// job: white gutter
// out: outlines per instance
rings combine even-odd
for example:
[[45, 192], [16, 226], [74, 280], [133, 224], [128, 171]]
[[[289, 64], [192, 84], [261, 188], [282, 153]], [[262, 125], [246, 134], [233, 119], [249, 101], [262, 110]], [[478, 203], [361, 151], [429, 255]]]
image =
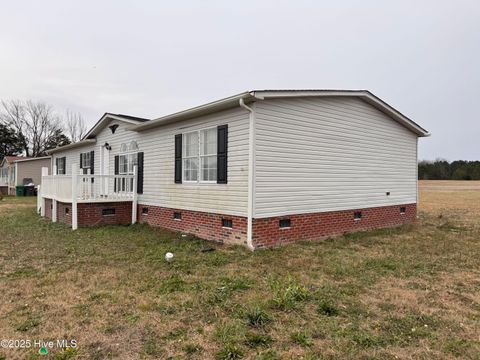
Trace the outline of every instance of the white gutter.
[[254, 173], [255, 167], [254, 163], [255, 157], [255, 114], [253, 109], [247, 106], [242, 97], [239, 100], [239, 105], [249, 111], [249, 140], [248, 173], [248, 192], [247, 215], [247, 246], [252, 252], [255, 248], [254, 249], [252, 234], [253, 236], [253, 216], [254, 194]]
[[49, 156], [44, 156], [42, 157], [38, 157], [24, 159], [18, 160], [13, 161], [16, 163], [23, 162], [24, 162], [40, 160], [48, 159], [52, 157]]
[[72, 149], [89, 145], [93, 145], [96, 144], [96, 139], [86, 139], [78, 142], [73, 143], [66, 145], [54, 148], [46, 151], [47, 154], [50, 155], [59, 152]]
[[248, 102], [249, 99], [254, 99], [253, 92], [245, 92], [233, 96], [212, 102], [192, 108], [155, 119], [130, 127], [129, 130], [138, 131], [142, 131], [173, 122], [184, 120], [196, 117], [231, 108], [235, 108], [238, 104], [240, 99]]

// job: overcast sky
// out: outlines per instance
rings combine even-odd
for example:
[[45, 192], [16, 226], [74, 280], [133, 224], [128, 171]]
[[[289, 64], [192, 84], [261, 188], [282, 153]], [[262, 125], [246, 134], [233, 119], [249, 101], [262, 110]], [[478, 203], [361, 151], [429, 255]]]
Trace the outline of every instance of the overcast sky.
[[46, 101], [62, 113], [66, 108], [81, 112], [91, 126], [105, 111], [153, 118], [247, 90], [269, 88], [368, 89], [430, 131], [433, 136], [420, 140], [419, 159], [480, 159], [480, 118], [478, 111], [480, 80], [480, 1], [447, 1], [371, 1], [367, 0], [319, 1], [296, 0], [292, 1], [146, 1], [85, 1], [8, 1], [0, 0], [0, 99], [34, 99]]

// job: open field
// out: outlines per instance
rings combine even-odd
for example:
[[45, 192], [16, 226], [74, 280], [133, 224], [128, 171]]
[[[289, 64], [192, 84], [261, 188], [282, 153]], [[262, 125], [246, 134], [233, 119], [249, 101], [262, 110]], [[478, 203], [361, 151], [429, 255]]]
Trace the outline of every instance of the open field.
[[[38, 349], [0, 349], [0, 359], [164, 359], [229, 359], [246, 358], [269, 359], [372, 359], [480, 359], [480, 182], [429, 182], [421, 182], [419, 221], [413, 226], [350, 235], [321, 242], [307, 242], [281, 248], [251, 252], [239, 247], [225, 247], [142, 225], [83, 229], [73, 232], [63, 225], [51, 223], [35, 215], [33, 199], [5, 198], [0, 205], [0, 339], [76, 339], [79, 347], [65, 350], [52, 349], [48, 356], [38, 355]], [[166, 251], [175, 253], [174, 261], [168, 265], [163, 258]]]

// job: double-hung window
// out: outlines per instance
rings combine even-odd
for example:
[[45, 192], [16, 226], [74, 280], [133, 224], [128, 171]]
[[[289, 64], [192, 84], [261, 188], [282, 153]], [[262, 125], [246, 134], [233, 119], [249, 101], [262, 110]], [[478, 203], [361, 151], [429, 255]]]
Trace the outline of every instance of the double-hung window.
[[84, 169], [89, 169], [91, 166], [91, 152], [84, 152], [86, 153], [82, 153], [82, 161], [81, 168]]
[[217, 128], [210, 128], [212, 129], [207, 129], [183, 134], [183, 147], [182, 151], [183, 157], [183, 182], [194, 182], [211, 183], [216, 182], [217, 178]]
[[[133, 175], [134, 171], [134, 166], [138, 166], [138, 146], [136, 141], [131, 141], [128, 148], [126, 144], [122, 144], [120, 149], [121, 153], [119, 154], [118, 161], [119, 159], [118, 174], [121, 175]], [[126, 187], [125, 179], [122, 179], [119, 188], [124, 192], [127, 188], [132, 190], [133, 186], [133, 179], [130, 179], [129, 186], [130, 187]]]
[[60, 157], [62, 158], [57, 158], [57, 174], [60, 175], [65, 175], [66, 173], [66, 158], [64, 157]]
[[136, 141], [131, 141], [128, 148], [126, 144], [121, 144], [121, 152], [119, 156], [119, 174], [124, 175], [132, 175], [134, 170], [134, 166], [138, 165], [138, 146]]
[[[84, 152], [86, 153], [81, 153], [81, 157], [80, 155], [81, 162], [80, 167], [83, 171], [84, 176], [85, 175], [92, 174], [93, 171], [92, 166], [92, 159], [91, 157], [92, 153], [90, 152]], [[91, 179], [92, 183], [94, 180], [92, 177]], [[86, 181], [85, 177], [82, 181]]]

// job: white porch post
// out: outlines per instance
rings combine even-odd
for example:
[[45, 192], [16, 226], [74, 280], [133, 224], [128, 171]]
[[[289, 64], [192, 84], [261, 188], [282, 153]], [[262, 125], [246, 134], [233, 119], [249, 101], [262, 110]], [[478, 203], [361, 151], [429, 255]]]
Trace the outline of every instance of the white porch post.
[[132, 208], [132, 224], [135, 224], [137, 220], [137, 205], [138, 201], [137, 188], [137, 166], [134, 166], [133, 171], [133, 186], [132, 193], [133, 191]]
[[38, 185], [37, 188], [37, 214], [41, 212], [42, 206], [42, 200], [43, 198], [41, 194], [41, 185]]
[[77, 185], [79, 169], [76, 164], [72, 164], [72, 169], [71, 173], [72, 179], [72, 230], [74, 230], [78, 229], [78, 222], [77, 201]]
[[[41, 191], [39, 195], [38, 193], [37, 196], [41, 196], [40, 211], [41, 216], [44, 217], [45, 217], [45, 199], [42, 194]], [[42, 175], [42, 183], [41, 187], [43, 187], [43, 178], [44, 176], [48, 176], [48, 167], [42, 167], [41, 173]], [[38, 203], [38, 200], [37, 201]]]

